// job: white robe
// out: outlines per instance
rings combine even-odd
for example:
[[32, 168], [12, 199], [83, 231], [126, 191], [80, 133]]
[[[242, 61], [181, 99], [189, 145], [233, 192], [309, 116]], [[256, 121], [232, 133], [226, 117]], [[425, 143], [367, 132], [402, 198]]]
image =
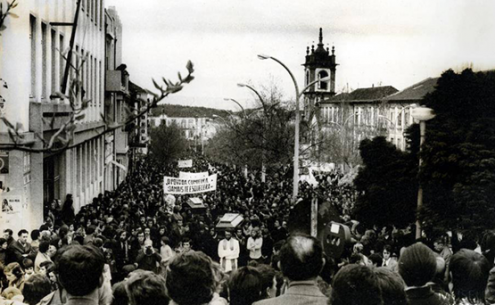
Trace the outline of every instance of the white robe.
[[219, 242], [218, 249], [218, 255], [220, 259], [220, 264], [225, 272], [228, 272], [237, 269], [238, 264], [237, 263], [240, 251], [239, 243], [236, 239], [232, 238], [230, 240], [224, 239]]

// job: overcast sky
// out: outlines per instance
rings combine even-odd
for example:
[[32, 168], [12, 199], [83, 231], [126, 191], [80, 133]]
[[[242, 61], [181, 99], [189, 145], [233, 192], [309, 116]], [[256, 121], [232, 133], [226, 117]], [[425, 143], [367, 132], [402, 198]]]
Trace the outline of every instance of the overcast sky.
[[288, 100], [294, 97], [294, 88], [288, 74], [276, 62], [257, 59], [257, 54], [267, 54], [279, 59], [289, 66], [298, 79], [299, 85], [303, 85], [303, 64], [307, 45], [318, 42], [318, 30], [323, 27], [324, 45], [335, 46], [338, 64], [336, 86], [339, 92], [347, 86], [352, 89], [382, 85], [391, 85], [401, 90], [428, 77], [436, 77], [449, 67], [459, 71], [471, 63], [476, 70], [495, 69], [495, 1], [457, 0], [366, 1], [348, 0], [343, 1], [315, 0], [297, 1], [265, 0], [107, 0], [105, 5], [116, 7], [123, 24], [123, 58], [134, 82], [149, 89], [154, 88], [150, 78], [159, 79], [163, 76], [174, 79], [178, 70], [185, 74], [185, 64], [189, 58], [196, 65], [195, 80], [169, 101], [186, 105], [234, 109], [235, 105], [222, 99], [233, 98], [247, 104], [255, 98], [245, 89], [236, 87], [237, 83], [250, 83], [260, 88], [264, 83], [276, 82]]

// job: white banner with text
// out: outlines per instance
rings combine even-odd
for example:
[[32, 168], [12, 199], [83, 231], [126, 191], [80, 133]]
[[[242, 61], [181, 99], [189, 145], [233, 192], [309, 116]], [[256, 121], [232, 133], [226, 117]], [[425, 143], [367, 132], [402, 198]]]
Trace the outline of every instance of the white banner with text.
[[184, 179], [164, 176], [164, 194], [191, 194], [207, 192], [216, 190], [217, 182], [217, 174], [216, 174], [206, 177], [208, 178], [192, 179]]
[[178, 163], [178, 167], [181, 168], [189, 168], [193, 166], [193, 162], [192, 159], [188, 159], [190, 160], [179, 160]]

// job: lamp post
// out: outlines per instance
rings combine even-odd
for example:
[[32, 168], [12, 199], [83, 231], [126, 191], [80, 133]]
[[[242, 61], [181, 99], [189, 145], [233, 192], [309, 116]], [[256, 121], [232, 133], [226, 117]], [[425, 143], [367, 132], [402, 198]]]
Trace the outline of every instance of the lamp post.
[[206, 124], [210, 121], [209, 119], [205, 119], [205, 121], [201, 126], [201, 141], [202, 155], [204, 155], [204, 136], [206, 133]]
[[246, 113], [244, 108], [237, 100], [230, 98], [224, 98], [225, 101], [230, 101], [238, 105], [241, 109], [244, 117], [246, 116]]
[[[418, 171], [421, 171], [422, 161], [421, 153], [422, 151], [422, 147], [424, 143], [425, 139], [425, 129], [426, 127], [425, 122], [434, 118], [435, 114], [433, 113], [433, 109], [425, 107], [416, 107], [411, 109], [411, 114], [413, 118], [419, 121], [420, 125], [420, 145], [419, 164]], [[423, 203], [423, 191], [422, 186], [420, 181], [418, 181], [418, 186], [417, 209], [418, 214], [416, 218], [416, 239], [419, 239], [421, 236], [421, 224], [419, 220], [419, 212], [422, 207]]]
[[258, 58], [262, 60], [269, 59], [273, 60], [283, 67], [289, 74], [294, 84], [295, 90], [296, 114], [295, 119], [295, 138], [294, 151], [293, 174], [293, 200], [296, 201], [298, 196], [299, 170], [299, 136], [300, 122], [299, 101], [300, 97], [299, 88], [296, 80], [294, 76], [288, 67], [284, 63], [277, 59], [273, 57], [265, 55], [258, 55]]
[[295, 114], [295, 142], [294, 146], [293, 179], [293, 200], [296, 201], [298, 194], [299, 172], [299, 149], [300, 119], [299, 102], [302, 94], [316, 83], [321, 81], [325, 81], [330, 79], [330, 77], [326, 77], [322, 79], [318, 79], [311, 82], [301, 91], [300, 91], [296, 80], [293, 74], [289, 68], [282, 62], [276, 58], [268, 55], [261, 55], [261, 54], [257, 56], [261, 60], [271, 59], [276, 62], [280, 65], [287, 71], [291, 78], [294, 84], [295, 90], [295, 101], [296, 105]]
[[[265, 118], [266, 112], [265, 113], [263, 119], [262, 141], [262, 166], [261, 170], [262, 172], [261, 179], [263, 183], [266, 181], [266, 177], [265, 156]], [[257, 96], [261, 103], [263, 107], [263, 110], [266, 111], [264, 100], [259, 92], [251, 86], [246, 84], [240, 83], [238, 83], [237, 86], [242, 88], [246, 88], [254, 92]]]

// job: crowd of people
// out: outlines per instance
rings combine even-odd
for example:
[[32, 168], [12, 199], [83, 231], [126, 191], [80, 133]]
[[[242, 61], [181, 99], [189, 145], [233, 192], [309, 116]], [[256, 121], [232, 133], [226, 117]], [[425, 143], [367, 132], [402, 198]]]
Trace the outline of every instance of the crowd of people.
[[[298, 203], [291, 200], [292, 188], [291, 169], [287, 167], [272, 168], [264, 183], [260, 172], [254, 172], [247, 175], [231, 166], [210, 163], [201, 156], [195, 156], [192, 172], [216, 173], [218, 178], [216, 191], [192, 195], [164, 196], [163, 191], [163, 176], [178, 177], [179, 171], [176, 165], [160, 164], [148, 158], [140, 159], [116, 191], [103, 193], [75, 213], [70, 193], [62, 203], [56, 200], [46, 207], [45, 223], [37, 230], [13, 232], [7, 228], [0, 240], [0, 280], [1, 304], [97, 304], [101, 305], [176, 304], [476, 304], [495, 304], [495, 269], [491, 271], [495, 258], [495, 232], [488, 232], [480, 239], [454, 232], [417, 242], [410, 227], [400, 230], [393, 227], [363, 228], [348, 216], [356, 196], [351, 185], [339, 184], [340, 172], [316, 173], [318, 186], [300, 183], [300, 200], [316, 197], [338, 209], [352, 236], [343, 246], [344, 250], [337, 258], [325, 252], [321, 240], [301, 232], [289, 232], [290, 213]], [[216, 225], [227, 212], [242, 215], [244, 222], [231, 230], [219, 230]], [[198, 196], [206, 208], [199, 211], [190, 207], [186, 201]]]

